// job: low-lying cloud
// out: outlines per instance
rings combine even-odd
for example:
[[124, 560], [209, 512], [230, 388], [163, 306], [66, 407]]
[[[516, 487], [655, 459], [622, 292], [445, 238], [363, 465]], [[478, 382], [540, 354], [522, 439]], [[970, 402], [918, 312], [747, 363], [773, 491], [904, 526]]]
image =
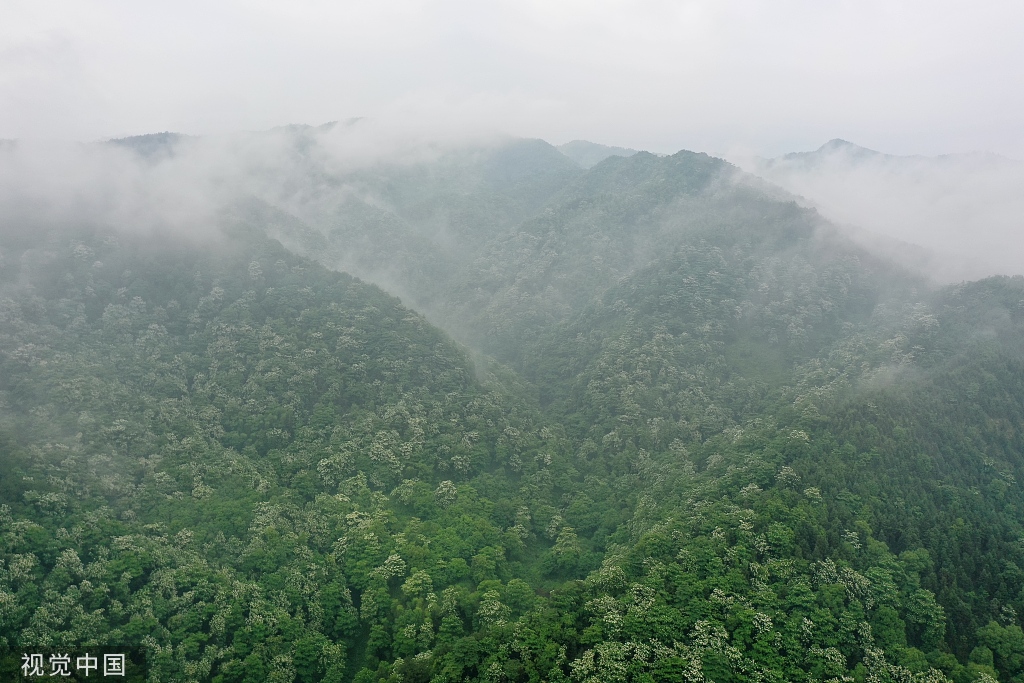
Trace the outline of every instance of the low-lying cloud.
[[847, 226], [854, 238], [887, 251], [940, 282], [1024, 273], [1024, 164], [993, 154], [981, 153], [948, 155], [935, 157], [886, 155], [840, 141], [832, 141], [814, 152], [790, 154], [774, 159], [735, 159], [740, 166], [792, 192], [834, 222]]
[[[508, 139], [469, 121], [433, 122], [397, 117], [392, 119], [343, 121], [319, 126], [290, 126], [263, 132], [203, 137], [166, 134], [102, 143], [20, 141], [0, 143], [0, 220], [4, 231], [33, 230], [49, 226], [90, 225], [101, 229], [211, 239], [219, 237], [225, 209], [252, 197], [283, 210], [318, 230], [328, 229], [343, 204], [353, 199], [388, 211], [385, 177], [400, 167], [426, 167], [457, 150], [486, 150]], [[1024, 272], [1024, 164], [992, 154], [968, 154], [933, 157], [901, 157], [877, 153], [848, 143], [831, 142], [815, 152], [792, 154], [774, 159], [734, 159], [740, 166], [798, 196], [833, 221], [847, 227], [851, 236], [942, 282]], [[425, 239], [435, 239], [445, 231], [434, 224], [444, 216], [435, 215], [421, 227]], [[360, 270], [347, 261], [336, 265]]]
[[241, 199], [254, 197], [300, 215], [315, 207], [345, 199], [347, 174], [378, 165], [411, 165], [428, 163], [452, 149], [473, 144], [486, 146], [501, 139], [497, 135], [480, 128], [428, 125], [396, 121], [353, 120], [316, 126], [289, 126], [262, 132], [198, 138], [172, 134], [157, 134], [98, 143], [75, 143], [52, 141], [8, 141], [0, 145], [0, 217], [6, 230], [32, 230], [44, 226], [91, 226], [110, 230], [201, 238], [216, 238], [223, 210]]

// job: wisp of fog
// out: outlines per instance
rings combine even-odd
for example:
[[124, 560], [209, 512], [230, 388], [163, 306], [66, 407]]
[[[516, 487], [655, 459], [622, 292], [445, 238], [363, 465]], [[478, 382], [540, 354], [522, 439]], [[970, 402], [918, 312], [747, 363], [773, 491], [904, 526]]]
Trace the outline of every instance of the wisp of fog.
[[772, 159], [733, 159], [738, 165], [790, 191], [831, 220], [847, 227], [850, 235], [870, 248], [884, 250], [942, 283], [998, 275], [1024, 274], [1024, 163], [989, 153], [955, 154], [934, 157], [886, 155], [840, 140], [833, 140], [812, 153], [795, 153]]
[[[404, 121], [363, 119], [315, 126], [288, 126], [262, 132], [200, 138], [168, 133], [98, 143], [9, 142], [0, 147], [0, 213], [7, 230], [32, 230], [39, 226], [62, 224], [93, 225], [118, 230], [216, 240], [225, 210], [244, 199], [256, 198], [316, 228], [322, 217], [335, 214], [339, 206], [353, 199], [373, 208], [389, 201], [382, 193], [366, 194], [367, 183], [351, 179], [370, 168], [427, 166], [454, 150], [485, 149], [509, 139], [480, 127], [429, 127]], [[843, 141], [833, 141], [810, 153], [796, 153], [773, 159], [747, 158], [733, 159], [739, 166], [783, 188], [846, 229], [852, 238], [942, 282], [1024, 272], [1024, 164], [992, 154], [900, 157], [874, 152]], [[602, 147], [603, 156], [634, 152]], [[350, 259], [336, 267], [357, 270]]]

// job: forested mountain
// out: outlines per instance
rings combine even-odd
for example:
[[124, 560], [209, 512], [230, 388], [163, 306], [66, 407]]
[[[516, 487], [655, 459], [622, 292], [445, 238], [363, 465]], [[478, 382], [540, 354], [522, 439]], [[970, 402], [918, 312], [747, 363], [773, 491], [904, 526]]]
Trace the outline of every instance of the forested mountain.
[[[7, 645], [141, 644], [155, 681], [827, 681], [1024, 681], [1024, 342], [1024, 278], [1001, 277], [940, 288], [855, 244], [820, 215], [723, 161], [701, 154], [611, 156], [585, 170], [542, 141], [506, 140], [348, 166], [331, 162], [323, 128], [286, 130], [287, 165], [265, 166], [219, 207], [214, 227], [199, 236], [163, 236], [87, 221], [11, 226], [0, 233], [0, 636]], [[196, 140], [162, 137], [119, 144], [151, 167], [172, 169]]]

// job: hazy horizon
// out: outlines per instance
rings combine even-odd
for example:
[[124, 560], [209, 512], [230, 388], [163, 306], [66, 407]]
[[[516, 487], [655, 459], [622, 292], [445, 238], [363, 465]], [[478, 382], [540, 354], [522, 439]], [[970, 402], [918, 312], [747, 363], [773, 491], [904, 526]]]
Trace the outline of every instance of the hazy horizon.
[[[247, 164], [268, 164], [280, 170], [293, 163], [271, 145], [236, 156], [247, 133], [360, 119], [359, 135], [333, 136], [324, 153], [341, 166], [403, 154], [423, 155], [433, 145], [459, 145], [508, 136], [543, 140], [556, 146], [578, 140], [668, 155], [686, 149], [724, 158], [798, 196], [833, 222], [940, 252], [916, 263], [940, 280], [1024, 271], [1024, 245], [1018, 219], [1024, 179], [1020, 163], [985, 169], [955, 155], [980, 152], [1024, 160], [1024, 73], [1024, 48], [1017, 37], [1024, 22], [1024, 6], [1012, 2], [864, 3], [825, 6], [805, 0], [775, 4], [752, 0], [624, 3], [474, 3], [404, 0], [354, 8], [309, 0], [296, 3], [185, 2], [166, 8], [103, 0], [83, 5], [60, 0], [18, 1], [9, 6], [0, 33], [0, 139], [25, 140], [25, 148], [55, 150], [54, 141], [96, 142], [168, 131], [205, 139], [185, 162], [115, 179], [80, 155], [54, 172], [45, 156], [1, 169], [8, 196], [52, 196], [62, 181], [77, 192], [108, 185], [100, 200], [138, 217], [172, 208], [175, 216], [210, 203], [209, 183], [222, 176], [239, 179]], [[793, 161], [765, 164], [791, 153], [812, 153], [836, 138], [882, 153], [869, 164], [835, 155], [812, 172]], [[131, 193], [152, 182], [159, 194]]]
[[297, 3], [180, 3], [162, 8], [107, 0], [83, 4], [53, 0], [9, 5], [0, 34], [0, 138], [95, 140], [165, 131], [204, 135], [360, 117], [414, 120], [455, 130], [481, 128], [561, 143], [576, 139], [665, 153], [688, 149], [716, 154], [773, 156], [815, 148], [834, 137], [899, 155], [985, 151], [1024, 159], [1022, 64], [1024, 51], [1017, 37], [1024, 22], [1024, 7], [1016, 3], [863, 3], [829, 6], [803, 0], [780, 5], [747, 0], [727, 2], [539, 3], [392, 2], [354, 8], [309, 0]]

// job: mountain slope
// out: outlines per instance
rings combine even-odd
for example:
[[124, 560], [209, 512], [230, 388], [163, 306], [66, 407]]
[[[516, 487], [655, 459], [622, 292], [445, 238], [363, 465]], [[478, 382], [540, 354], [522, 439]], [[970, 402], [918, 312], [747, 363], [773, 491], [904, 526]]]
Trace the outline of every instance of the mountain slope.
[[[924, 435], [936, 431], [941, 406], [899, 398], [901, 387], [931, 399], [927, 383], [917, 390], [920, 375], [949, 386], [945, 372], [976, 378], [990, 372], [972, 363], [964, 348], [975, 348], [973, 331], [993, 324], [969, 323], [960, 316], [1003, 308], [984, 296], [958, 313], [943, 309], [948, 290], [932, 295], [923, 280], [858, 248], [815, 214], [741, 179], [723, 162], [685, 153], [663, 160], [647, 155], [609, 160], [565, 188], [539, 214], [493, 242], [475, 264], [475, 273], [449, 287], [449, 319], [463, 326], [459, 335], [509, 363], [532, 383], [540, 401], [578, 440], [593, 473], [621, 483], [623, 505], [637, 505], [637, 484], [626, 484], [639, 461], [652, 457], [665, 475], [679, 468], [679, 452], [701, 453], [693, 463], [728, 452], [716, 434], [745, 429], [749, 421], [768, 420], [780, 433], [807, 433], [813, 458], [780, 462], [829, 497], [827, 505], [848, 525], [813, 541], [820, 558], [842, 550], [844, 532], [860, 524], [901, 553], [925, 547], [938, 564], [924, 584], [940, 595], [952, 618], [945, 632], [961, 659], [971, 652], [979, 628], [1021, 600], [1002, 577], [1005, 564], [1020, 566], [1017, 513], [993, 513], [1000, 503], [984, 499], [961, 510], [960, 516], [970, 520], [970, 535], [942, 531], [958, 518], [934, 512], [911, 524], [901, 500], [935, 511], [944, 490], [960, 501], [971, 500], [974, 478], [984, 476], [993, 452], [1004, 452], [1002, 470], [1012, 478], [1020, 462], [1018, 446], [1002, 447], [999, 432], [984, 425], [1013, 422], [1020, 401], [1011, 398], [996, 413], [946, 418], [949, 444], [941, 448]], [[879, 400], [890, 406], [891, 418], [921, 438], [896, 443], [870, 429]], [[1014, 367], [1021, 355], [1010, 332], [996, 346], [999, 367]], [[948, 459], [946, 464], [908, 467], [905, 453], [920, 449]], [[851, 511], [842, 500], [849, 496], [868, 497], [875, 512], [865, 515]], [[982, 563], [960, 561], [979, 545], [993, 550]], [[1010, 385], [988, 389], [1012, 397], [1020, 394]], [[954, 388], [947, 401], [974, 401]], [[966, 597], [962, 585], [976, 586], [980, 596]], [[975, 432], [973, 447], [961, 439]], [[936, 481], [928, 467], [944, 472]], [[879, 472], [864, 465], [885, 463]]]
[[[464, 354], [424, 320], [375, 288], [298, 258], [246, 228], [219, 244], [185, 245], [110, 234], [56, 233], [20, 250], [5, 244], [5, 257], [22, 264], [19, 278], [5, 290], [2, 356], [4, 504], [1, 554], [4, 558], [2, 629], [5, 642], [41, 645], [149, 643], [152, 667], [163, 677], [234, 680], [288, 671], [304, 680], [340, 680], [392, 648], [392, 623], [389, 580], [407, 575], [444, 595], [451, 616], [476, 599], [466, 585], [525, 576], [533, 580], [549, 543], [535, 540], [574, 470], [561, 456], [550, 467], [532, 458], [539, 448], [558, 455], [561, 439], [513, 396], [481, 387]], [[427, 610], [418, 591], [406, 592], [411, 610]], [[514, 493], [537, 475], [544, 481]]]
[[[690, 680], [1020, 681], [1024, 673], [1021, 419], [1024, 415], [1023, 280], [1005, 277], [940, 289], [854, 243], [821, 216], [721, 160], [698, 154], [612, 156], [583, 172], [545, 142], [526, 141], [428, 151], [409, 162], [355, 162], [330, 155], [332, 128], [291, 127], [274, 133], [272, 148], [208, 219], [219, 229], [188, 240], [85, 220], [26, 223], [0, 234], [0, 467], [0, 637], [15, 645], [141, 644], [160, 680], [258, 681], [667, 681]], [[139, 172], [171, 175], [194, 142], [148, 158]], [[350, 266], [422, 310], [447, 333], [376, 286], [332, 270]]]

